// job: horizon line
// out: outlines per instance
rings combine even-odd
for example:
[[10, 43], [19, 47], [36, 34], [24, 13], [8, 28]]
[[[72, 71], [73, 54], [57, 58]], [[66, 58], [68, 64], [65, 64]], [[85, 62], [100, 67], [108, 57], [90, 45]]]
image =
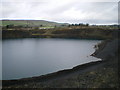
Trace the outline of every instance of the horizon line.
[[[70, 23], [66, 22], [61, 22], [48, 20], [41, 19], [41, 20], [41, 21], [45, 21], [58, 23], [62, 23], [75, 24], [80, 24], [78, 23], [72, 23], [68, 22]], [[32, 20], [39, 21], [40, 19], [2, 19], [0, 17], [0, 20]], [[115, 23], [107, 24], [100, 24], [102, 23], [98, 24], [94, 24], [88, 23], [90, 26], [91, 25], [119, 25], [119, 23]], [[82, 24], [87, 24], [87, 23], [84, 23]], [[81, 22], [80, 21], [80, 23], [81, 23]]]

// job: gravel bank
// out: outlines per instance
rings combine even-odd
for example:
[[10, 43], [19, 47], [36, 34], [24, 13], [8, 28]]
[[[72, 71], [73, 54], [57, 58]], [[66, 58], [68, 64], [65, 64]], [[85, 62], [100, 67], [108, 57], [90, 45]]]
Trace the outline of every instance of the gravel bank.
[[9, 80], [3, 81], [3, 88], [118, 88], [119, 84], [118, 83], [118, 58], [117, 58], [120, 54], [118, 51], [118, 46], [119, 40], [115, 39], [114, 40], [104, 41], [108, 43], [104, 43], [100, 44], [99, 49], [97, 49], [93, 56], [97, 57], [102, 58], [103, 61], [93, 62], [85, 64], [75, 67], [72, 69], [60, 71], [50, 74], [37, 77], [28, 78], [24, 79], [14, 80]]

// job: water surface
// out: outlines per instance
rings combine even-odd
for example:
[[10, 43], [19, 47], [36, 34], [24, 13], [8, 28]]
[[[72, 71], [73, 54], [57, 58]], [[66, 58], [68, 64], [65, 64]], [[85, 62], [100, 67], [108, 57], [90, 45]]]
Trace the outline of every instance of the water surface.
[[42, 75], [49, 73], [50, 73], [65, 69], [69, 69], [75, 66], [85, 63], [98, 60], [99, 59], [91, 56], [90, 56], [95, 50], [93, 49], [94, 45], [102, 41], [98, 40], [91, 40], [73, 39], [48, 39], [34, 38], [30, 38], [28, 39], [15, 39], [3, 40], [2, 45], [2, 51], [3, 75], [3, 79], [5, 80], [12, 79], [16, 79], [30, 77]]

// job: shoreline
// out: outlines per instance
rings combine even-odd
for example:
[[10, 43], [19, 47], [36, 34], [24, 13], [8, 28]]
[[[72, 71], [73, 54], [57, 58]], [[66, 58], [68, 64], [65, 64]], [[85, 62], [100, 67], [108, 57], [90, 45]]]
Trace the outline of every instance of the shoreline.
[[107, 47], [113, 47], [114, 49], [114, 42], [117, 42], [116, 39], [108, 41], [102, 45], [101, 44], [98, 50], [94, 50], [96, 51], [92, 54], [92, 56], [97, 57], [102, 59], [101, 61], [97, 61], [91, 62], [76, 66], [71, 69], [60, 70], [60, 71], [55, 72], [44, 75], [32, 77], [25, 78], [12, 80], [3, 80], [3, 88], [6, 87], [11, 87], [13, 88], [17, 86], [18, 85], [23, 86], [28, 83], [29, 84], [34, 82], [38, 83], [39, 81], [39, 83], [50, 82], [52, 80], [57, 80], [55, 79], [59, 80], [60, 78], [69, 77], [69, 75], [75, 75], [73, 74], [80, 72], [78, 73], [83, 72], [87, 72], [85, 71], [89, 70], [87, 71], [92, 70], [91, 68], [93, 68], [94, 71], [95, 67], [100, 67], [98, 68], [103, 67], [101, 66], [109, 62], [110, 62], [109, 59], [110, 58], [115, 57], [114, 53], [116, 52], [114, 51], [112, 51], [112, 54], [109, 52], [106, 54], [105, 54], [107, 49], [108, 52], [109, 50], [108, 50], [109, 48]]
[[6, 86], [4, 87], [8, 86], [6, 87], [13, 85], [21, 85], [29, 82], [29, 83], [34, 81], [37, 82], [43, 82], [48, 81], [54, 78], [58, 77], [62, 77], [62, 76], [71, 74], [77, 72], [75, 71], [79, 71], [82, 72], [80, 71], [84, 72], [85, 69], [89, 69], [89, 67], [94, 67], [94, 66], [106, 63], [107, 62], [102, 60], [100, 61], [95, 61], [83, 64], [79, 65], [76, 66], [71, 69], [66, 69], [51, 73], [46, 74], [44, 75], [36, 76], [25, 78], [18, 79], [6, 80], [2, 80], [3, 84], [2, 83], [3, 87]]

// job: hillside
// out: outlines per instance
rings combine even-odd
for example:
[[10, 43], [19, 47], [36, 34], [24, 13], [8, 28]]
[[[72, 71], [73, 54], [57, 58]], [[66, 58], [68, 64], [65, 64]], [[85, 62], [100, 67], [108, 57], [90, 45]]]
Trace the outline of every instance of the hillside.
[[[66, 23], [60, 23], [48, 21], [42, 20], [2, 20], [2, 25], [4, 26], [8, 25], [13, 24], [16, 26], [18, 25], [22, 25], [25, 26], [23, 25], [36, 26], [41, 26], [39, 25], [48, 26], [56, 26], [65, 25], [69, 25]], [[0, 19], [0, 21], [1, 21], [1, 20]]]

